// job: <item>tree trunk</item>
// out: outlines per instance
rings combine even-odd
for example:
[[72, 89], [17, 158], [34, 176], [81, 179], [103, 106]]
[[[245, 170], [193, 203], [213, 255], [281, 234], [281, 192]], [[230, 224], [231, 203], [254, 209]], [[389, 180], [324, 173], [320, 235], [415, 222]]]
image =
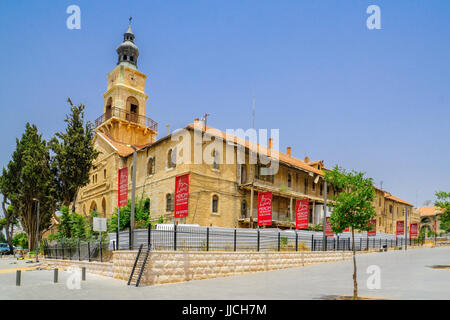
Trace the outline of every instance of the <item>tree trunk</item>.
[[79, 189], [78, 187], [77, 189], [74, 196], [72, 204], [72, 213], [75, 213], [75, 206], [76, 202]]
[[358, 294], [357, 289], [358, 291], [357, 278], [357, 274], [356, 255], [355, 245], [354, 230], [352, 226], [352, 241], [353, 259], [353, 265], [354, 269], [353, 276], [353, 299], [358, 299]]
[[11, 252], [12, 253], [14, 254], [14, 248], [12, 242], [12, 238], [14, 225], [12, 219], [13, 221], [13, 217], [11, 217], [11, 215], [7, 213], [6, 204], [5, 206], [5, 201], [3, 201], [2, 204], [4, 214], [6, 222], [5, 229], [6, 235], [6, 239]]

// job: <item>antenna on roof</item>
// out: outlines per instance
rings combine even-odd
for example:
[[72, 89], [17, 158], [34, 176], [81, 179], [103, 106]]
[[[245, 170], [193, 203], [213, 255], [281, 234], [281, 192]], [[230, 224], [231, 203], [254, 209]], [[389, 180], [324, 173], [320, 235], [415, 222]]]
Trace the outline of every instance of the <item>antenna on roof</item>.
[[380, 181], [380, 189], [383, 190], [383, 181]]
[[202, 120], [204, 121], [204, 130], [206, 130], [207, 126], [207, 117], [211, 115], [207, 113], [205, 113]]

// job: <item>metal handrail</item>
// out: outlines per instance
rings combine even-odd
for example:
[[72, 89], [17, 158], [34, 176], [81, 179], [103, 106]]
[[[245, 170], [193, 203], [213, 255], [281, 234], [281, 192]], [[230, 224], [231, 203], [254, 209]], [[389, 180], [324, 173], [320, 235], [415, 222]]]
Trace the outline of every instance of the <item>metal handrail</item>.
[[138, 251], [135, 262], [134, 263], [127, 285], [130, 285], [134, 272], [140, 256], [143, 246], [143, 244], [141, 244]]
[[150, 250], [150, 248], [149, 248], [146, 250], [146, 254], [141, 267], [138, 278], [137, 277], [136, 285], [134, 286], [138, 287], [146, 265]]
[[158, 123], [150, 118], [116, 107], [112, 107], [105, 113], [98, 117], [95, 121], [95, 127], [99, 126], [103, 123], [112, 118], [116, 118], [134, 123], [148, 127], [154, 131], [158, 131]]

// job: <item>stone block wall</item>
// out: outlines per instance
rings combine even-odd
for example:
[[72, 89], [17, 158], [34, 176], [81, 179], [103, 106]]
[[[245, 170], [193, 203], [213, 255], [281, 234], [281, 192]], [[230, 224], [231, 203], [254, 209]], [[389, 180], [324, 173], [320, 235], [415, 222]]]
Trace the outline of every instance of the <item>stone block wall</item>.
[[[142, 285], [148, 285], [170, 283], [211, 278], [231, 276], [249, 273], [296, 267], [318, 263], [325, 262], [341, 261], [352, 257], [352, 253], [348, 251], [328, 252], [190, 252], [154, 251], [149, 254], [148, 261], [141, 282]], [[113, 261], [114, 277], [123, 280], [128, 280], [132, 268], [136, 257], [136, 251], [122, 251], [115, 252]]]
[[44, 266], [51, 268], [60, 268], [65, 269], [71, 267], [77, 267], [81, 269], [82, 267], [86, 267], [86, 272], [103, 276], [114, 277], [114, 272], [113, 263], [109, 262], [96, 262], [80, 261], [72, 260], [50, 259], [44, 259]]

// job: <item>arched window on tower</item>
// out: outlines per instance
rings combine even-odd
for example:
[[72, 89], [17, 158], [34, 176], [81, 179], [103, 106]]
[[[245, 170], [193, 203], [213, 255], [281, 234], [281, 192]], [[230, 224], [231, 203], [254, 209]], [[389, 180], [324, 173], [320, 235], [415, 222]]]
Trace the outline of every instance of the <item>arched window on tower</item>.
[[111, 118], [112, 114], [112, 97], [109, 97], [107, 101], [106, 107], [105, 110], [105, 120], [107, 120]]
[[138, 123], [139, 109], [139, 104], [138, 100], [134, 97], [131, 96], [127, 98], [127, 104], [126, 102], [127, 110], [127, 115], [126, 120], [133, 122]]

